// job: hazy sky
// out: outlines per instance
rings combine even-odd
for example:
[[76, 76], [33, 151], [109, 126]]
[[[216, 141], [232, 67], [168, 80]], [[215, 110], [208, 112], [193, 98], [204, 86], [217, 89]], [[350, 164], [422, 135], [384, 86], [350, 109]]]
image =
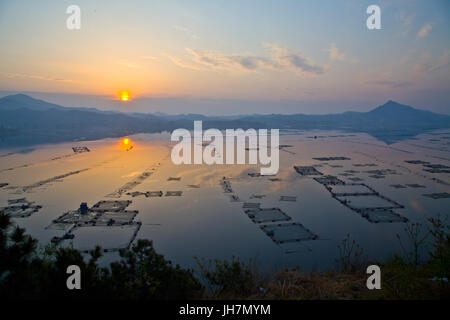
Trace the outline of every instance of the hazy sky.
[[[212, 0], [198, 1], [80, 1], [8, 1], [0, 0], [0, 90], [3, 95], [13, 92], [32, 92], [31, 95], [68, 106], [85, 106], [146, 112], [229, 114], [236, 113], [320, 113], [350, 110], [368, 110], [390, 99], [421, 108], [450, 114], [450, 1], [417, 1], [345, 0], [315, 1]], [[381, 30], [368, 30], [366, 26], [366, 9], [371, 3], [381, 6]], [[76, 3], [81, 9], [81, 30], [66, 29], [66, 7]], [[132, 99], [125, 103], [116, 101], [120, 90], [130, 90]]]

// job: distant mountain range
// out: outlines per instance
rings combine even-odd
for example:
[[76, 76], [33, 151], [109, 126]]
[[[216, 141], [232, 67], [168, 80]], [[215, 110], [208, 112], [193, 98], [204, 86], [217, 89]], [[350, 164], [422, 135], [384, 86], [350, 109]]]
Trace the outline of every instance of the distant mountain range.
[[193, 129], [193, 120], [203, 120], [203, 129], [210, 128], [226, 129], [239, 128], [269, 128], [311, 130], [315, 129], [328, 130], [340, 130], [350, 132], [365, 132], [387, 143], [392, 143], [425, 132], [439, 129], [450, 128], [450, 116], [417, 109], [391, 101], [384, 104], [368, 112], [346, 112], [338, 114], [318, 115], [295, 114], [289, 115], [278, 114], [212, 117], [194, 114], [178, 115], [135, 113], [123, 113], [111, 111], [103, 111], [93, 108], [79, 108], [65, 107], [36, 99], [23, 94], [8, 95], [0, 99], [0, 147], [7, 147], [70, 141], [91, 140], [113, 137], [119, 137], [139, 133], [152, 133], [166, 131], [171, 131], [177, 128]]

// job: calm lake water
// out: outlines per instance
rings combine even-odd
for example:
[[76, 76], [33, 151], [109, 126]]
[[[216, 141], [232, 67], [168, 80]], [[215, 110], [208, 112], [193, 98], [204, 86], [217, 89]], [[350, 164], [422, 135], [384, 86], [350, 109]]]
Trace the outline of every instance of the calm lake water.
[[[410, 221], [425, 223], [426, 218], [449, 213], [450, 199], [430, 199], [422, 194], [450, 192], [450, 173], [427, 173], [421, 164], [410, 164], [404, 160], [422, 160], [430, 163], [450, 166], [450, 132], [433, 132], [389, 145], [363, 133], [347, 133], [327, 131], [305, 132], [283, 132], [279, 143], [292, 146], [280, 150], [280, 170], [276, 177], [253, 177], [248, 174], [259, 172], [259, 167], [252, 165], [174, 165], [170, 159], [171, 146], [169, 134], [142, 134], [129, 137], [134, 147], [126, 152], [121, 145], [122, 139], [107, 139], [95, 141], [40, 146], [24, 149], [4, 149], [0, 151], [0, 183], [10, 184], [0, 189], [0, 206], [6, 206], [9, 199], [25, 198], [42, 206], [41, 210], [26, 218], [13, 219], [44, 246], [56, 235], [63, 235], [64, 231], [47, 228], [53, 220], [65, 212], [79, 208], [80, 202], [86, 202], [90, 206], [101, 200], [117, 200], [108, 196], [149, 169], [153, 174], [128, 191], [182, 191], [182, 196], [145, 197], [122, 194], [120, 198], [133, 200], [127, 210], [140, 210], [135, 219], [143, 223], [136, 237], [152, 239], [156, 250], [167, 258], [185, 267], [196, 267], [194, 257], [228, 259], [234, 254], [244, 260], [251, 259], [263, 270], [274, 270], [286, 267], [300, 266], [306, 270], [326, 269], [334, 266], [334, 259], [338, 257], [337, 245], [349, 234], [363, 249], [368, 259], [383, 259], [395, 252], [402, 253], [396, 234], [400, 233], [404, 238], [404, 223], [372, 223], [333, 198], [326, 188], [311, 177], [299, 175], [292, 167], [315, 165], [321, 173], [334, 175], [349, 183], [356, 178], [405, 208], [393, 210]], [[259, 202], [262, 208], [279, 208], [295, 222], [300, 223], [320, 238], [314, 240], [285, 244], [276, 244], [244, 213], [243, 202]], [[135, 229], [128, 227], [87, 227], [75, 230], [75, 239], [64, 242], [82, 250], [93, 248], [97, 243], [105, 248], [125, 246]], [[240, 202], [233, 202], [220, 183], [223, 177], [227, 178]], [[358, 198], [351, 201], [356, 205], [376, 206], [380, 199]], [[318, 161], [314, 157], [345, 156], [351, 160]], [[87, 146], [91, 152], [74, 154], [72, 146]], [[366, 171], [394, 169], [380, 177]], [[117, 258], [118, 253], [106, 253], [103, 262], [108, 262]], [[297, 201], [280, 201], [280, 196], [295, 196]], [[417, 184], [424, 187], [412, 187], [407, 184]], [[394, 188], [399, 183], [406, 188]], [[260, 199], [253, 195], [264, 195]], [[55, 181], [48, 179], [59, 176]]]

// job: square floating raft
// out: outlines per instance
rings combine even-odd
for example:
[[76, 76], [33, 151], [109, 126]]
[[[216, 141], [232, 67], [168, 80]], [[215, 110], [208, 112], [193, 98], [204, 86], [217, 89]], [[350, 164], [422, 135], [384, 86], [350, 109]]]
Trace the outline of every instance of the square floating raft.
[[254, 209], [246, 210], [245, 212], [254, 223], [271, 222], [283, 221], [287, 221], [291, 220], [291, 218], [278, 208], [260, 208], [258, 209]]
[[427, 194], [423, 194], [423, 196], [428, 197], [434, 199], [439, 199], [450, 198], [450, 194], [446, 192], [442, 192], [444, 193], [437, 193]]
[[90, 152], [89, 148], [88, 148], [85, 146], [75, 146], [77, 147], [72, 147], [73, 152], [76, 153]]
[[394, 185], [389, 185], [394, 188], [399, 189], [408, 188], [406, 186], [399, 184], [392, 184]]
[[343, 185], [346, 183], [336, 177], [331, 175], [326, 175], [328, 176], [318, 177], [313, 179], [317, 181], [317, 182], [323, 185]]
[[361, 215], [369, 221], [373, 223], [385, 223], [402, 222], [406, 222], [409, 220], [408, 219], [396, 213], [390, 209], [383, 209], [367, 210], [367, 209], [361, 211]]
[[386, 209], [403, 208], [403, 206], [392, 200], [388, 198], [381, 195], [355, 195], [351, 196], [336, 196], [335, 198], [345, 205], [351, 209], [356, 211], [360, 210], [369, 209], [373, 210], [378, 209]]
[[146, 197], [162, 197], [163, 193], [162, 191], [149, 191], [145, 193]]
[[324, 175], [313, 166], [294, 166], [294, 168], [296, 171], [298, 173], [304, 176], [315, 175]]
[[309, 229], [305, 228], [302, 224], [298, 223], [284, 223], [286, 224], [266, 225], [262, 225], [260, 228], [276, 243], [281, 244], [291, 242], [296, 242], [308, 240], [315, 240], [319, 237], [312, 233]]
[[236, 195], [232, 194], [231, 196], [230, 194], [230, 201], [233, 202], [241, 202], [240, 198]]
[[417, 184], [413, 183], [415, 184], [405, 184], [409, 187], [414, 188], [427, 188], [423, 185]]
[[169, 196], [182, 196], [182, 191], [167, 191], [165, 195], [166, 197]]
[[365, 184], [360, 184], [352, 183], [354, 184], [349, 184], [330, 186], [329, 188], [330, 192], [336, 196], [367, 195], [373, 195], [378, 193]]
[[102, 212], [103, 211], [121, 211], [123, 210], [130, 205], [132, 201], [128, 200], [120, 200], [116, 201], [112, 200], [104, 200], [96, 203], [90, 210]]

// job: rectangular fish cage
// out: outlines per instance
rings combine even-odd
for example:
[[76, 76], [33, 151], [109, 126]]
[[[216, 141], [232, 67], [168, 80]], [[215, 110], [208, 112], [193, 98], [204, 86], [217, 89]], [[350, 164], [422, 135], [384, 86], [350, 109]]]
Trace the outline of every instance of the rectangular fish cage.
[[245, 212], [254, 223], [271, 222], [283, 221], [287, 221], [291, 220], [291, 218], [278, 208], [258, 208], [260, 209], [256, 209], [246, 210]]
[[280, 244], [292, 242], [298, 242], [308, 240], [315, 240], [319, 237], [299, 223], [286, 223], [284, 224], [265, 225], [259, 226], [266, 234], [269, 237], [276, 243]]
[[361, 210], [360, 214], [369, 221], [373, 223], [384, 223], [403, 222], [407, 222], [408, 220], [407, 218], [400, 215], [401, 214], [396, 213], [390, 209], [383, 209], [367, 210]]

